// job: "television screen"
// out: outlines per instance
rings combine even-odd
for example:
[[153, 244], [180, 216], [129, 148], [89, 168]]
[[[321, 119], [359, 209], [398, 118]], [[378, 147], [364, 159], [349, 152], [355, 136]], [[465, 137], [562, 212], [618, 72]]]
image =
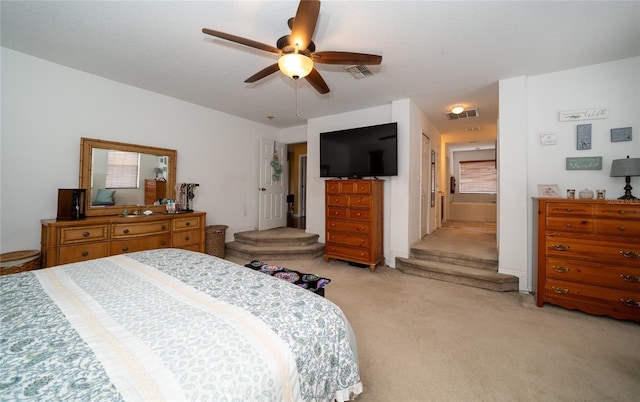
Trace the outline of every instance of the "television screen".
[[351, 178], [373, 176], [397, 176], [397, 122], [330, 132], [320, 133], [320, 177], [347, 177]]

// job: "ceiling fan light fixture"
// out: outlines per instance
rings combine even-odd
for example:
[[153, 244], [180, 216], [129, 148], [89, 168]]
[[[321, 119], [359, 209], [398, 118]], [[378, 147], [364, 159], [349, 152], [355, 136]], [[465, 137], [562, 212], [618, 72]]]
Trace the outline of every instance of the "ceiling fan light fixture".
[[281, 56], [278, 60], [278, 65], [281, 72], [295, 80], [296, 79], [303, 78], [310, 74], [313, 69], [313, 61], [308, 57], [299, 53], [289, 53]]
[[458, 106], [454, 106], [451, 110], [452, 113], [456, 114], [460, 114], [464, 111], [464, 107], [459, 105]]

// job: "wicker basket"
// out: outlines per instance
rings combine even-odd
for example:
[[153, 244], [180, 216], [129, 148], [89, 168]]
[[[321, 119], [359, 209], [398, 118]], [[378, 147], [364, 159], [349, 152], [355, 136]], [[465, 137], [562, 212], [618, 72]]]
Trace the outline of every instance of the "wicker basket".
[[225, 258], [225, 232], [228, 226], [224, 225], [215, 225], [211, 226], [206, 226], [206, 253], [220, 258]]
[[0, 254], [0, 275], [4, 275], [27, 271], [38, 269], [41, 267], [40, 260], [40, 252], [37, 250], [26, 250], [24, 251], [18, 251]]

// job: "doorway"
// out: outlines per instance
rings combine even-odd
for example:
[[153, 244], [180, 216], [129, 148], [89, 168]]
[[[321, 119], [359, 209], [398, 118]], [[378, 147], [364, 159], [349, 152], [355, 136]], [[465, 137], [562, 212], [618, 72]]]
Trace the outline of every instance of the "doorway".
[[306, 202], [307, 172], [307, 143], [288, 144], [287, 149], [289, 165], [289, 182], [287, 200], [287, 227], [302, 229], [306, 229]]

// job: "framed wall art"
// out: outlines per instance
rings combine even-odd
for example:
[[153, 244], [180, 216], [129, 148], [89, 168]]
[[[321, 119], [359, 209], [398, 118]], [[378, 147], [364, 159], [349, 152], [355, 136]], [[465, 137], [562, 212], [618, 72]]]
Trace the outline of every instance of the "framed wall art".
[[587, 150], [591, 149], [591, 130], [592, 124], [581, 124], [577, 126], [577, 145], [576, 150]]
[[561, 196], [559, 187], [555, 184], [539, 184], [538, 187], [539, 193], [541, 198], [560, 198]]
[[611, 142], [631, 141], [632, 139], [632, 128], [630, 127], [626, 127], [622, 128], [619, 128], [611, 129]]

